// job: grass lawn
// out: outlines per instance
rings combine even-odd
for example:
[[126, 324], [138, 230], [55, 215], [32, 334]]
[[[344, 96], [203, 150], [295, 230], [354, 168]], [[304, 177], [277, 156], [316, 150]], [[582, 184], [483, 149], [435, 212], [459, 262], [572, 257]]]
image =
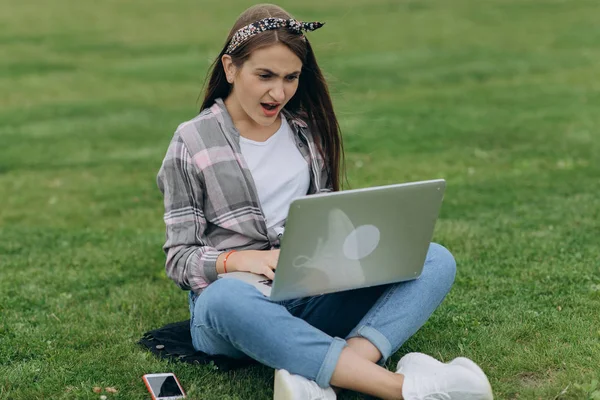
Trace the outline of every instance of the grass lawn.
[[[473, 358], [486, 370], [498, 399], [600, 399], [600, 111], [600, 3], [596, 0], [452, 0], [340, 0], [292, 2], [279, 3], [301, 19], [327, 21], [325, 28], [309, 34], [323, 70], [327, 73], [346, 142], [348, 173], [352, 188], [441, 177], [448, 180], [448, 189], [434, 238], [454, 252], [459, 266], [455, 287], [427, 324], [390, 359], [390, 368], [405, 352], [421, 351], [446, 361], [460, 355]], [[0, 399], [99, 399], [92, 387], [115, 387], [118, 393], [102, 393], [110, 399], [141, 399], [149, 397], [140, 378], [144, 373], [175, 371], [192, 399], [271, 399], [273, 371], [261, 365], [225, 374], [208, 366], [168, 364], [135, 345], [142, 332], [188, 317], [186, 297], [164, 274], [162, 200], [154, 179], [176, 125], [194, 116], [207, 67], [218, 52], [233, 21], [251, 3], [246, 1], [55, 1], [3, 0], [0, 4]], [[341, 399], [359, 399], [359, 395], [347, 393]]]

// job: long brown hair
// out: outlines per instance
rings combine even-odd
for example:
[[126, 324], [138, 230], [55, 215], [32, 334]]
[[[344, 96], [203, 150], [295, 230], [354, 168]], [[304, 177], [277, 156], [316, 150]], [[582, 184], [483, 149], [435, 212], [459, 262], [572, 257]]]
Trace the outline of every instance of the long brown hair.
[[[312, 48], [305, 36], [291, 32], [285, 28], [280, 28], [266, 31], [252, 37], [235, 49], [230, 55], [235, 66], [239, 68], [250, 56], [252, 51], [278, 43], [284, 44], [302, 60], [303, 65], [296, 93], [285, 106], [286, 110], [292, 114], [303, 119], [308, 123], [318, 148], [325, 161], [332, 187], [336, 191], [340, 189], [344, 163], [344, 153], [340, 127], [334, 112], [332, 103], [326, 81], [318, 65]], [[222, 58], [235, 32], [244, 26], [261, 19], [271, 17], [289, 19], [293, 17], [280, 7], [272, 4], [259, 4], [248, 9], [238, 17], [228, 36], [223, 48], [209, 70], [210, 77], [206, 88], [205, 95], [200, 111], [213, 105], [217, 98], [226, 98], [231, 90], [231, 85], [227, 81], [222, 62]]]

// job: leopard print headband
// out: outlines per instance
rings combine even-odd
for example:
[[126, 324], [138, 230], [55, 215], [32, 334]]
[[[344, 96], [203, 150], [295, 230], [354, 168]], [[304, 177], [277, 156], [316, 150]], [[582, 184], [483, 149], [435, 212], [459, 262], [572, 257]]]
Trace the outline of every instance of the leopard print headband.
[[265, 31], [279, 28], [286, 27], [291, 31], [298, 34], [302, 34], [303, 31], [313, 31], [322, 27], [325, 23], [317, 22], [304, 22], [293, 19], [271, 18], [265, 18], [245, 26], [241, 28], [234, 34], [226, 51], [225, 54], [230, 54], [243, 43], [253, 36]]

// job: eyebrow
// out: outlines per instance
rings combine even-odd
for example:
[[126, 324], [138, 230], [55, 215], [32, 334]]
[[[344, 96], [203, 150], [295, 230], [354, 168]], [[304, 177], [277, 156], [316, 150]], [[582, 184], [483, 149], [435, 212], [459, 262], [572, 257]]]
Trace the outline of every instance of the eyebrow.
[[[265, 72], [276, 77], [279, 77], [279, 75], [270, 70], [266, 68], [258, 68], [255, 70]], [[287, 74], [286, 75], [286, 76], [293, 75], [298, 75], [302, 72], [300, 71], [294, 71], [294, 72]]]

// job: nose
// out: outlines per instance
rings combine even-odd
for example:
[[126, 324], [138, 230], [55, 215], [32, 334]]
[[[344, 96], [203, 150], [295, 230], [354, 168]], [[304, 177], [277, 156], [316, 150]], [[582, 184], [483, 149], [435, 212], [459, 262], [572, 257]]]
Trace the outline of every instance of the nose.
[[285, 95], [284, 86], [282, 82], [277, 82], [271, 89], [269, 94], [273, 99], [275, 101], [280, 103], [284, 101], [285, 97]]

